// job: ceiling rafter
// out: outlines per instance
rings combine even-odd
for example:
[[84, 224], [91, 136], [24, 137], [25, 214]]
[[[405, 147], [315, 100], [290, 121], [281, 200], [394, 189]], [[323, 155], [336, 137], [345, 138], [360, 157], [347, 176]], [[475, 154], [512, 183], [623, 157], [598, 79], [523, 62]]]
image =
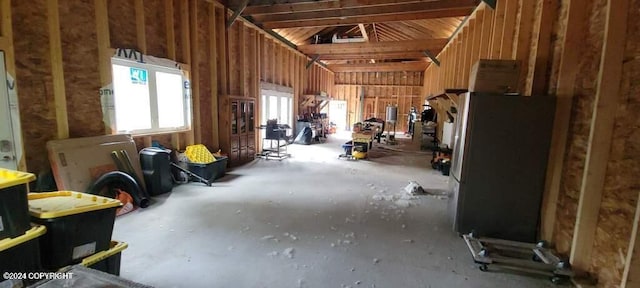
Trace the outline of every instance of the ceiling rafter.
[[244, 14], [251, 15], [280, 14], [288, 13], [307, 12], [329, 10], [367, 7], [384, 6], [413, 3], [419, 3], [434, 2], [434, 0], [334, 0], [330, 1], [309, 1], [297, 3], [289, 3], [279, 4], [271, 3], [260, 5], [250, 3], [250, 6], [246, 9]]
[[473, 9], [477, 4], [478, 0], [448, 0], [446, 1], [435, 1], [411, 3], [394, 4], [382, 6], [368, 6], [357, 8], [341, 8], [337, 9], [320, 11], [298, 12], [287, 13], [283, 14], [251, 15], [254, 20], [264, 23], [271, 22], [297, 21], [312, 20], [318, 20], [336, 18], [344, 18], [362, 16], [374, 16], [410, 12], [427, 12], [453, 10], [462, 8]]
[[449, 9], [418, 12], [410, 12], [390, 14], [369, 15], [365, 16], [346, 17], [342, 17], [326, 19], [296, 20], [277, 22], [263, 22], [263, 27], [269, 29], [284, 28], [307, 27], [329, 26], [348, 25], [356, 25], [360, 23], [367, 24], [399, 21], [403, 21], [423, 19], [454, 17], [469, 15], [473, 10], [472, 8], [458, 8], [454, 9]]
[[350, 43], [328, 44], [324, 44], [302, 45], [298, 46], [299, 50], [308, 55], [315, 54], [336, 54], [359, 53], [401, 52], [418, 51], [423, 51], [427, 49], [441, 49], [448, 41], [448, 39], [433, 39], [429, 40], [422, 40], [400, 41], [388, 42], [366, 43]]
[[424, 71], [429, 63], [430, 62], [424, 61], [408, 61], [406, 62], [389, 62], [375, 63], [353, 64], [329, 64], [327, 68], [335, 72], [382, 72], [417, 71]]

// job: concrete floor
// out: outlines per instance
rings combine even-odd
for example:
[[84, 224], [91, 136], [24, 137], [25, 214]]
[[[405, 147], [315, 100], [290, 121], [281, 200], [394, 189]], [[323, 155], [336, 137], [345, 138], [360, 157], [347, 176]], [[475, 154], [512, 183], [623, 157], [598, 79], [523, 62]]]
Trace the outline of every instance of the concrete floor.
[[336, 159], [344, 140], [333, 138], [326, 143], [308, 146], [290, 145], [293, 158], [282, 161], [259, 160], [235, 169], [211, 187], [196, 183], [177, 186], [172, 193], [156, 198], [151, 207], [118, 217], [112, 238], [127, 242], [130, 247], [123, 252], [121, 276], [134, 281], [158, 287], [438, 287], [555, 287], [547, 279], [502, 272], [481, 272], [473, 262], [463, 240], [451, 231], [446, 212], [446, 198], [427, 195], [413, 197], [401, 196], [409, 180], [416, 180], [427, 190], [438, 193], [446, 190], [448, 178], [428, 168], [429, 154], [388, 151], [375, 147], [370, 161], [350, 161]]

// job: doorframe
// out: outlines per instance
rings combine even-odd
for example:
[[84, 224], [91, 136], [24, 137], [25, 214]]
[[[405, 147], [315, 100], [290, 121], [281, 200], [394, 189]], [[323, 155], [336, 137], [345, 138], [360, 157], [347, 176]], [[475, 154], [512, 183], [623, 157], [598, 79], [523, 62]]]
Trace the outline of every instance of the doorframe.
[[11, 50], [8, 54], [6, 50], [0, 50], [0, 67], [4, 68], [5, 73], [4, 75], [5, 79], [4, 84], [5, 85], [7, 98], [6, 103], [9, 114], [9, 118], [12, 141], [12, 149], [14, 150], [15, 164], [17, 170], [26, 171], [26, 166], [24, 144], [24, 138], [22, 134], [21, 120], [19, 108], [19, 102], [15, 78], [11, 74], [9, 70], [10, 67], [14, 67], [14, 65], [9, 65], [8, 61], [13, 61]]

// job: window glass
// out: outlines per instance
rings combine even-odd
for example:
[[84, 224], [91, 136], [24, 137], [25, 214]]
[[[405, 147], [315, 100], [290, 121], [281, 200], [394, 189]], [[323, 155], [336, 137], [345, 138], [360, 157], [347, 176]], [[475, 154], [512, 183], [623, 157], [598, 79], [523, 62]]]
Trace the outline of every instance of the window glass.
[[182, 78], [180, 75], [161, 72], [156, 72], [156, 87], [158, 99], [158, 112], [159, 128], [166, 128], [181, 127], [185, 125], [185, 118], [184, 99], [182, 87]]
[[189, 129], [190, 124], [191, 112], [188, 83], [183, 76], [183, 72], [175, 67], [154, 65], [130, 61], [117, 58], [112, 58], [113, 99], [114, 103], [115, 117], [111, 125], [115, 126], [116, 133], [126, 133], [137, 134], [163, 132], [182, 131]]
[[148, 70], [144, 69], [119, 65], [113, 65], [113, 77], [116, 123], [117, 130], [122, 131], [144, 130], [152, 128], [151, 117], [151, 110], [149, 88]]
[[278, 97], [276, 96], [269, 96], [269, 102], [268, 107], [269, 105], [269, 111], [267, 120], [274, 119], [278, 119]]
[[237, 115], [238, 106], [238, 102], [232, 102], [231, 109], [231, 120], [232, 130], [232, 134], [238, 134], [238, 128], [237, 119], [238, 113]]

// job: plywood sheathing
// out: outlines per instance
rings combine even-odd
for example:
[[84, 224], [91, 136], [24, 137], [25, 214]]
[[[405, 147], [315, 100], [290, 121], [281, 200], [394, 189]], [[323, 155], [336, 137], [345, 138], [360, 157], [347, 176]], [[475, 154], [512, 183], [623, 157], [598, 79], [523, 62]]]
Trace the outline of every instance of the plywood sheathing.
[[[99, 91], [100, 87], [99, 58], [95, 25], [86, 25], [94, 21], [95, 16], [94, 1], [88, 0], [80, 1], [59, 1], [60, 26], [65, 28], [60, 30], [61, 36], [65, 87], [67, 104], [69, 133], [69, 137], [77, 137], [98, 136], [104, 134], [104, 124], [98, 117], [102, 116]], [[97, 117], [87, 117], [87, 115], [97, 115]], [[78, 39], [87, 39], [79, 42]]]
[[[136, 28], [136, 19], [134, 5], [134, 1], [126, 0], [109, 0], [108, 3], [109, 31], [110, 39], [112, 48], [133, 48], [140, 49], [137, 44]], [[90, 26], [85, 23], [84, 25]]]
[[[640, 185], [640, 166], [637, 161], [640, 157], [640, 118], [636, 116], [640, 108], [640, 25], [637, 20], [640, 15], [640, 2], [633, 0], [629, 4], [626, 48], [624, 53], [622, 83], [620, 90], [620, 100], [617, 108], [610, 155], [606, 175], [593, 252], [591, 269], [597, 275], [600, 282], [609, 283], [620, 283], [625, 263], [624, 257], [627, 253], [635, 213], [640, 212], [636, 210]], [[639, 284], [637, 273], [633, 284], [627, 287], [634, 287]]]
[[21, 121], [27, 166], [31, 171], [41, 171], [49, 167], [45, 145], [47, 141], [56, 138], [56, 113], [53, 101], [53, 89], [52, 78], [50, 70], [51, 64], [50, 60], [47, 12], [47, 0], [38, 0], [34, 1], [11, 1], [11, 11], [13, 19], [29, 19], [31, 25], [13, 25], [13, 36], [22, 35], [14, 38], [16, 73], [15, 77], [19, 86], [19, 95]]
[[211, 103], [211, 91], [210, 64], [209, 60], [211, 56], [209, 46], [210, 28], [209, 23], [210, 11], [208, 2], [197, 1], [197, 33], [191, 43], [197, 42], [197, 63], [192, 63], [192, 69], [198, 69], [199, 101], [199, 109], [200, 139], [199, 143], [206, 145], [208, 147], [213, 148], [212, 122]]
[[164, 0], [144, 0], [145, 33], [147, 45], [147, 53], [156, 57], [169, 58], [169, 55], [167, 49], [167, 36], [165, 22], [165, 9]]
[[602, 48], [602, 41], [604, 25], [604, 7], [607, 1], [601, 0], [595, 0], [586, 2], [590, 12], [588, 30], [584, 42], [584, 49], [579, 66], [581, 72], [576, 80], [576, 84], [572, 110], [568, 141], [561, 187], [558, 203], [557, 231], [554, 241], [560, 253], [566, 253], [570, 251], [582, 178], [584, 169], [586, 153], [593, 108], [597, 78]]

